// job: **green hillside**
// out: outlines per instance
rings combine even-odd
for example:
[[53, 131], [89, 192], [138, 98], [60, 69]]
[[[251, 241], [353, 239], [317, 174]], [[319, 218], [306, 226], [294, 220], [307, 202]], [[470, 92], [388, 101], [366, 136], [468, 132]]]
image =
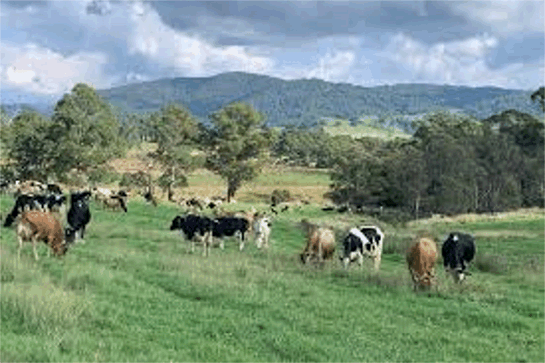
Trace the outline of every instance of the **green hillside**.
[[420, 84], [406, 84], [368, 88], [346, 84], [338, 84], [312, 79], [287, 81], [271, 77], [239, 72], [233, 72], [206, 78], [183, 78], [165, 79], [102, 90], [98, 92], [114, 105], [124, 111], [137, 112], [155, 111], [164, 104], [172, 102], [184, 105], [196, 116], [205, 120], [209, 114], [234, 101], [243, 101], [251, 104], [257, 109], [266, 114], [269, 125], [314, 125], [324, 118], [340, 118], [355, 121], [366, 115], [386, 116], [391, 114], [416, 115], [439, 109], [462, 111], [481, 119], [508, 109], [515, 109], [537, 115], [541, 114], [538, 105], [530, 101], [531, 92], [487, 87], [477, 88]]
[[[73, 246], [63, 258], [47, 257], [44, 244], [39, 247], [40, 261], [34, 261], [30, 247], [26, 246], [18, 262], [14, 229], [5, 228], [0, 235], [1, 279], [0, 361], [5, 362], [183, 362], [443, 362], [513, 362], [517, 361], [542, 362], [544, 357], [543, 211], [509, 215], [448, 220], [429, 220], [398, 227], [378, 222], [385, 232], [385, 248], [380, 271], [375, 275], [368, 260], [362, 268], [355, 266], [344, 272], [336, 258], [321, 268], [301, 265], [297, 256], [306, 241], [297, 221], [304, 217], [316, 223], [334, 226], [341, 236], [350, 226], [377, 222], [368, 217], [330, 214], [312, 205], [276, 216], [272, 225], [271, 248], [268, 252], [258, 251], [253, 241], [241, 252], [236, 241], [227, 241], [225, 252], [215, 247], [208, 258], [202, 257], [200, 248], [193, 255], [180, 235], [168, 229], [170, 222], [180, 211], [173, 205], [162, 204], [155, 208], [133, 199], [127, 214], [102, 210], [92, 203], [92, 220], [87, 230], [86, 243]], [[405, 249], [413, 234], [422, 228], [440, 238], [453, 229], [473, 232], [477, 239], [477, 257], [469, 269], [472, 274], [463, 286], [455, 286], [438, 265], [439, 286], [435, 292], [417, 294], [413, 292], [404, 258]], [[0, 197], [1, 214], [5, 215], [12, 203], [11, 197]], [[249, 208], [249, 204], [237, 204], [233, 208]]]

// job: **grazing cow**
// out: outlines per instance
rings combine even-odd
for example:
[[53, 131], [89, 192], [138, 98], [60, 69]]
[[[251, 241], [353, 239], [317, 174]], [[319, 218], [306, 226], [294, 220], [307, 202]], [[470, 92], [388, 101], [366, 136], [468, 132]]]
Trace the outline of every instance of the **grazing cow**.
[[87, 224], [89, 223], [91, 218], [91, 214], [89, 209], [88, 202], [91, 194], [88, 190], [83, 192], [77, 192], [71, 193], [70, 200], [70, 208], [67, 215], [67, 221], [70, 226], [71, 230], [76, 234], [76, 241], [79, 237], [84, 244], [83, 240]]
[[116, 209], [121, 209], [125, 212], [127, 212], [126, 201], [127, 203], [127, 193], [123, 190], [116, 193], [110, 190], [105, 188], [95, 187], [93, 190], [94, 197], [96, 201], [100, 203], [103, 207], [115, 210]]
[[253, 226], [257, 248], [260, 249], [264, 246], [267, 250], [269, 247], [269, 238], [271, 230], [271, 222], [268, 217], [264, 216], [264, 217], [257, 218], [254, 222]]
[[51, 213], [33, 210], [31, 211], [23, 212], [17, 226], [17, 233], [19, 245], [18, 252], [18, 258], [20, 258], [20, 253], [24, 242], [30, 242], [32, 243], [35, 260], [38, 260], [36, 249], [37, 242], [40, 240], [47, 244], [54, 252], [57, 256], [61, 256], [65, 254], [68, 247], [74, 241], [75, 233], [69, 229], [63, 231], [61, 224]]
[[421, 289], [427, 289], [435, 284], [435, 266], [437, 258], [437, 248], [435, 242], [430, 238], [421, 238], [411, 246], [407, 252], [406, 259], [413, 283], [414, 290]]
[[61, 208], [65, 203], [67, 197], [60, 195], [31, 195], [21, 194], [16, 198], [15, 205], [7, 216], [4, 223], [4, 227], [10, 227], [16, 219], [22, 212], [30, 210], [51, 211], [59, 212]]
[[352, 228], [343, 241], [344, 252], [342, 256], [340, 257], [345, 268], [348, 268], [350, 263], [356, 260], [362, 267], [364, 255], [374, 260], [374, 268], [377, 272], [380, 266], [383, 245], [384, 235], [380, 228], [373, 226], [363, 226], [359, 228]]
[[445, 270], [452, 275], [455, 281], [459, 283], [463, 281], [464, 277], [464, 272], [466, 269], [469, 262], [471, 262], [475, 255], [476, 249], [474, 237], [468, 234], [459, 232], [452, 232], [443, 243], [441, 252], [442, 254]]
[[158, 204], [156, 199], [150, 191], [146, 191], [144, 194], [144, 198], [147, 202], [152, 204], [155, 208]]
[[303, 251], [300, 255], [302, 263], [305, 264], [312, 260], [316, 260], [319, 262], [326, 260], [333, 256], [335, 249], [335, 235], [331, 229], [317, 226], [312, 224], [305, 220], [301, 220], [301, 224], [305, 230], [307, 235], [307, 243]]

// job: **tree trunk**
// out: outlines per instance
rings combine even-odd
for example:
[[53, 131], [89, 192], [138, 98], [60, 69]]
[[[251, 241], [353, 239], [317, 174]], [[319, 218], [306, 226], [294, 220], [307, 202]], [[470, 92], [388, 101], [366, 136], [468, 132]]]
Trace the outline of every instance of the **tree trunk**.
[[420, 198], [420, 193], [418, 193], [416, 197], [415, 204], [415, 219], [417, 220], [419, 217]]
[[234, 197], [236, 192], [236, 188], [233, 182], [229, 181], [228, 183], [227, 196], [227, 202], [230, 203], [232, 198]]

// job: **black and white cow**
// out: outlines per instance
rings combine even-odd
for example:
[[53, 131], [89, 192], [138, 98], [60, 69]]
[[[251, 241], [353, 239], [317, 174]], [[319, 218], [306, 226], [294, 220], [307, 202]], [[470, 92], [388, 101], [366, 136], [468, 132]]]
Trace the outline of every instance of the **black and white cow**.
[[476, 249], [474, 237], [469, 234], [458, 232], [451, 232], [443, 243], [441, 253], [442, 251], [443, 262], [446, 272], [451, 274], [456, 282], [462, 282], [465, 276], [464, 273], [467, 267], [468, 263], [472, 261], [475, 255]]
[[180, 230], [184, 234], [186, 239], [192, 243], [192, 252], [194, 252], [195, 242], [195, 238], [200, 239], [203, 243], [204, 246], [203, 255], [207, 256], [211, 242], [212, 236], [213, 222], [210, 218], [198, 216], [199, 215], [189, 214], [184, 217], [176, 216], [171, 223], [170, 230]]
[[249, 228], [250, 223], [246, 218], [238, 217], [222, 217], [213, 220], [213, 236], [220, 239], [220, 246], [223, 250], [224, 245], [223, 238], [233, 236], [236, 234], [240, 237], [240, 242], [239, 249], [243, 250], [244, 247], [245, 235]]
[[383, 246], [384, 235], [380, 228], [375, 226], [363, 226], [358, 228], [352, 228], [343, 241], [343, 255], [340, 257], [345, 268], [348, 268], [349, 264], [354, 261], [357, 261], [360, 266], [363, 264], [363, 256], [371, 257], [374, 261], [374, 266], [375, 270], [379, 270]]
[[67, 214], [67, 223], [70, 225], [71, 233], [75, 233], [76, 237], [76, 241], [79, 238], [84, 242], [83, 240], [87, 224], [89, 223], [91, 218], [91, 214], [89, 208], [89, 198], [91, 197], [91, 193], [87, 191], [82, 192], [75, 192], [71, 193], [70, 200], [70, 206], [69, 210]]
[[[224, 217], [215, 219], [211, 219], [207, 217], [190, 214], [184, 217], [176, 216], [170, 225], [170, 230], [181, 230], [184, 234], [187, 240], [194, 242], [194, 238], [202, 239], [204, 246], [204, 256], [208, 255], [208, 250], [211, 246], [213, 237], [220, 238], [220, 248], [224, 248], [223, 238], [227, 236], [239, 235], [241, 239], [240, 249], [242, 250], [244, 246], [244, 238], [248, 228], [249, 223], [245, 218], [231, 217]], [[194, 243], [192, 245], [192, 252], [194, 249]]]
[[10, 227], [16, 219], [23, 211], [36, 210], [47, 212], [55, 211], [59, 212], [64, 205], [66, 200], [66, 196], [53, 194], [49, 195], [30, 195], [22, 194], [17, 196], [14, 207], [6, 217], [4, 224], [4, 227]]

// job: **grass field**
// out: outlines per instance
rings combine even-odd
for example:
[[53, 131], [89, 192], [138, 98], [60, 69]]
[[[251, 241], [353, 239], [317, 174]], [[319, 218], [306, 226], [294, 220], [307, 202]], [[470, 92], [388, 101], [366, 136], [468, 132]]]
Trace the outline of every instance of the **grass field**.
[[[125, 361], [155, 362], [164, 361], [373, 361], [439, 361], [544, 362], [544, 211], [534, 210], [495, 217], [475, 216], [468, 218], [438, 219], [414, 222], [404, 226], [392, 226], [360, 216], [329, 214], [312, 205], [280, 215], [273, 220], [272, 247], [266, 254], [250, 244], [240, 253], [234, 241], [226, 244], [226, 250], [213, 249], [210, 257], [189, 253], [187, 244], [179, 235], [168, 230], [171, 220], [179, 212], [174, 205], [162, 203], [155, 209], [135, 199], [129, 202], [129, 212], [125, 214], [101, 210], [92, 204], [92, 217], [85, 244], [77, 244], [61, 259], [46, 256], [46, 246], [39, 248], [40, 261], [35, 262], [29, 245], [23, 250], [21, 260], [17, 262], [15, 230], [2, 228], [0, 239], [1, 267], [1, 329], [0, 362]], [[380, 272], [373, 275], [368, 262], [362, 270], [354, 266], [348, 272], [341, 269], [338, 259], [320, 268], [300, 266], [298, 255], [304, 244], [304, 237], [296, 222], [304, 217], [319, 223], [333, 226], [340, 236], [349, 225], [378, 222], [385, 232], [385, 252]], [[477, 257], [470, 269], [472, 274], [465, 285], [456, 286], [438, 269], [439, 286], [436, 291], [416, 294], [412, 291], [403, 253], [412, 236], [423, 229], [440, 239], [449, 231], [460, 230], [474, 233], [477, 239]], [[4, 217], [14, 202], [4, 195], [0, 200], [0, 211]], [[230, 208], [248, 208], [250, 203], [237, 203]], [[276, 182], [271, 176], [262, 182], [274, 187]], [[294, 185], [304, 187], [306, 183], [295, 177]]]
[[363, 122], [355, 126], [351, 126], [348, 120], [330, 120], [323, 130], [332, 136], [343, 135], [349, 135], [354, 138], [371, 137], [386, 140], [397, 138], [409, 138], [410, 135], [392, 127], [381, 127], [373, 126], [370, 119], [365, 119]]

